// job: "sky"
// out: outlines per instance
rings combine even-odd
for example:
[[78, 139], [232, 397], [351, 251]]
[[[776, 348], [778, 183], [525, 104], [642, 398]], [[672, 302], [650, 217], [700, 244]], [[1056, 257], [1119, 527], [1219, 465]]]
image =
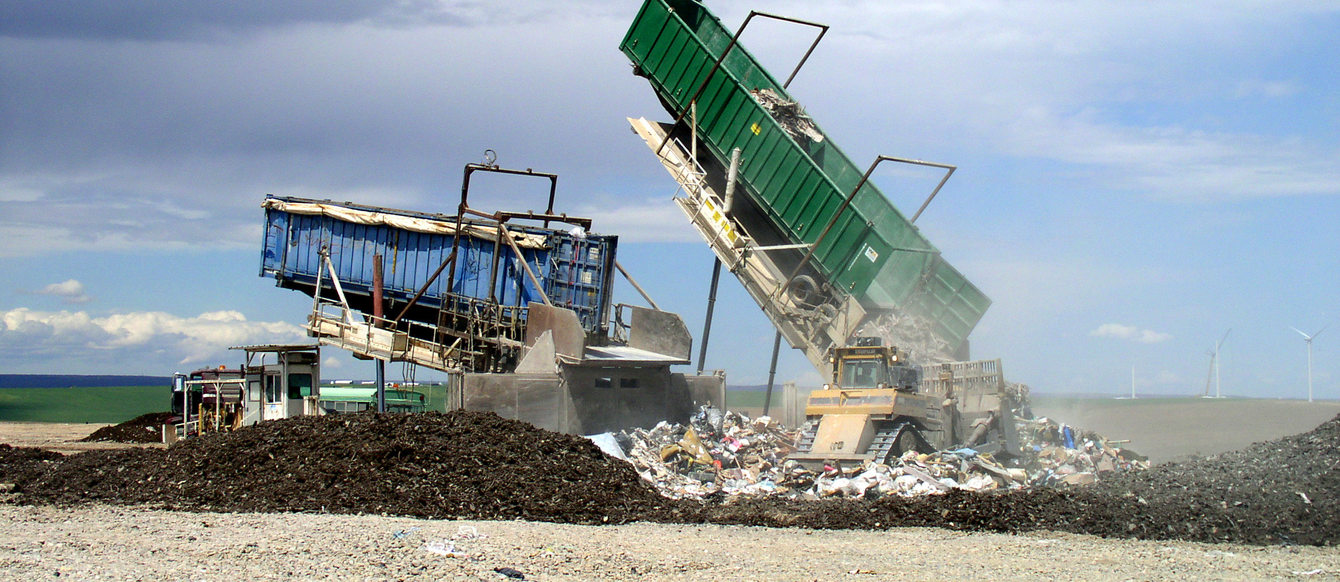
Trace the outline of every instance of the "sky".
[[[494, 149], [500, 166], [558, 173], [558, 210], [594, 218], [594, 231], [620, 235], [619, 260], [664, 309], [680, 313], [699, 341], [713, 257], [671, 201], [677, 187], [627, 125], [626, 116], [667, 120], [652, 91], [617, 48], [640, 3], [315, 0], [227, 3], [134, 0], [101, 3], [11, 0], [0, 3], [0, 373], [156, 374], [241, 361], [232, 345], [300, 341], [310, 300], [258, 276], [264, 194], [325, 198], [424, 211], [453, 212], [464, 166]], [[950, 261], [994, 301], [971, 337], [973, 358], [1000, 358], [1007, 378], [1046, 393], [1126, 393], [1197, 396], [1208, 384], [1211, 350], [1222, 336], [1220, 390], [1227, 396], [1307, 398], [1307, 345], [1294, 327], [1312, 335], [1314, 395], [1340, 399], [1340, 59], [1340, 2], [1127, 3], [1095, 2], [813, 2], [760, 0], [707, 4], [733, 30], [751, 9], [828, 24], [830, 30], [789, 89], [858, 167], [883, 154], [953, 164], [959, 168], [916, 224]], [[706, 368], [724, 368], [732, 385], [766, 383], [773, 328], [740, 287], [726, 276], [718, 299]], [[795, 66], [813, 30], [763, 19], [746, 31], [741, 42], [779, 78]], [[941, 175], [880, 170], [873, 179], [905, 214], [916, 208]], [[475, 202], [504, 208], [539, 208], [548, 185], [497, 178]], [[823, 379], [797, 351], [784, 349], [776, 379], [815, 386]], [[373, 367], [327, 348], [325, 378], [371, 378]], [[617, 300], [642, 303], [629, 285], [620, 286]]]

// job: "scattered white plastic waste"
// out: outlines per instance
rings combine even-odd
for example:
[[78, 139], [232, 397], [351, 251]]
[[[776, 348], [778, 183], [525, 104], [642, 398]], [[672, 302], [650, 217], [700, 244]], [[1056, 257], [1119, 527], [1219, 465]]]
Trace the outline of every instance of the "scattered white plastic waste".
[[457, 552], [454, 541], [448, 540], [439, 540], [429, 542], [423, 547], [428, 552], [443, 556], [456, 558], [465, 557], [465, 553]]

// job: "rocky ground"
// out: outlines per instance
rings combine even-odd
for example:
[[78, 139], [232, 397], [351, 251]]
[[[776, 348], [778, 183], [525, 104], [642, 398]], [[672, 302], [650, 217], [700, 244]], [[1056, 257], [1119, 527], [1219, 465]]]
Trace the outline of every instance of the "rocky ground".
[[0, 444], [0, 482], [10, 484], [11, 503], [68, 505], [92, 502], [197, 511], [365, 513], [440, 519], [519, 519], [571, 524], [619, 524], [645, 522], [874, 530], [928, 525], [959, 531], [1015, 533], [1050, 531], [1150, 540], [1331, 546], [1340, 541], [1340, 472], [1340, 417], [1310, 432], [1210, 458], [1167, 464], [1084, 487], [985, 493], [959, 492], [915, 498], [892, 496], [863, 500], [727, 497], [675, 501], [660, 496], [625, 463], [608, 457], [586, 439], [548, 432], [488, 413], [460, 412], [407, 415], [358, 414], [290, 419], [185, 441], [164, 449], [97, 450], [61, 458]]

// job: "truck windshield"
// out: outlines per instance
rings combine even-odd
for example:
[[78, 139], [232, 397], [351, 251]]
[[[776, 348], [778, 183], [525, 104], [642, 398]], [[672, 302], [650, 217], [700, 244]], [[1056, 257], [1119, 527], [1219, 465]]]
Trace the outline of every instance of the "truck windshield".
[[877, 360], [847, 360], [842, 363], [841, 378], [841, 387], [846, 388], [875, 388], [879, 383], [881, 363]]

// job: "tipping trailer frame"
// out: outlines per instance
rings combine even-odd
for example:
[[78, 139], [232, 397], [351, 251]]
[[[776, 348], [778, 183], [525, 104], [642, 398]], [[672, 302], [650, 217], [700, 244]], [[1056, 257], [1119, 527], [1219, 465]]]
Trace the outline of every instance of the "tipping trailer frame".
[[[488, 154], [484, 164], [467, 164], [457, 215], [447, 216], [328, 201], [269, 198], [261, 276], [273, 275], [278, 286], [303, 291], [314, 298], [306, 329], [322, 343], [346, 349], [359, 358], [412, 363], [448, 373], [447, 407], [489, 411], [560, 432], [583, 434], [687, 420], [697, 402], [724, 402], [724, 375], [692, 376], [671, 372], [672, 365], [687, 364], [693, 341], [678, 315], [659, 310], [646, 294], [650, 308], [612, 303], [612, 287], [615, 270], [637, 286], [615, 259], [617, 236], [588, 233], [591, 220], [553, 213], [554, 174], [498, 168]], [[481, 171], [549, 178], [550, 198], [545, 212], [483, 212], [469, 206], [470, 176]]]
[[[591, 219], [553, 213], [557, 175], [500, 168], [487, 155], [484, 164], [466, 164], [457, 215], [451, 216], [324, 200], [268, 196], [265, 201], [266, 223], [261, 275], [274, 277], [278, 286], [302, 291], [315, 298], [308, 328], [326, 343], [378, 359], [411, 362], [447, 372], [509, 372], [518, 364], [524, 348], [532, 304], [561, 307], [575, 314], [583, 334], [594, 343], [609, 335], [617, 236], [587, 233]], [[545, 178], [551, 183], [545, 212], [483, 212], [469, 206], [470, 178], [477, 171]], [[554, 221], [581, 228], [580, 234], [550, 226]], [[518, 221], [543, 222], [543, 227]], [[381, 317], [382, 309], [396, 317]]]

